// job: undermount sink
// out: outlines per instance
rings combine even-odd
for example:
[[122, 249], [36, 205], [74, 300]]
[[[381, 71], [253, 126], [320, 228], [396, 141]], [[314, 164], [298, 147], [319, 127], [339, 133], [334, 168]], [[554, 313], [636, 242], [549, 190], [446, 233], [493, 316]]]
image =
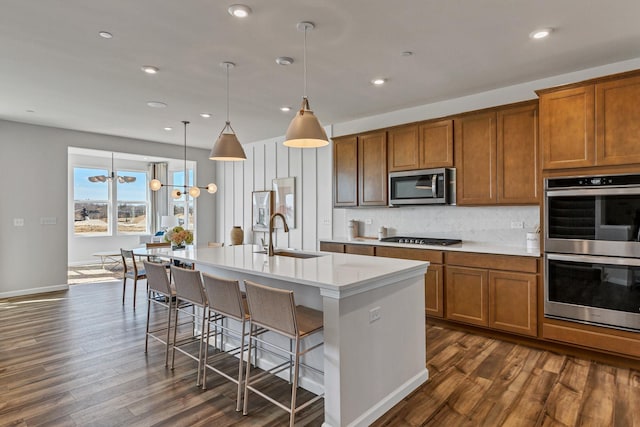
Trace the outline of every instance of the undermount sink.
[[[275, 250], [273, 255], [280, 256], [284, 256], [288, 257], [305, 259], [308, 258], [314, 258], [323, 256], [323, 254], [318, 254], [287, 250]], [[260, 251], [255, 251], [254, 253], [266, 254], [267, 252], [265, 249]]]

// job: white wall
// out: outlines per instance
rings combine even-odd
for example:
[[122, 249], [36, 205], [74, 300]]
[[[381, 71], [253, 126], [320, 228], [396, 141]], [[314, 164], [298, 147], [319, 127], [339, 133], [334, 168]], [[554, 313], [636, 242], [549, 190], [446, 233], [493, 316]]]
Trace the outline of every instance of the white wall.
[[243, 162], [225, 162], [217, 171], [216, 181], [219, 187], [220, 201], [216, 224], [218, 236], [228, 243], [231, 228], [235, 225], [241, 225], [245, 233], [244, 243], [258, 243], [261, 237], [268, 241], [267, 233], [251, 231], [252, 215], [252, 191], [263, 191], [272, 189], [273, 178], [295, 177], [295, 207], [296, 225], [289, 233], [277, 232], [274, 241], [278, 247], [289, 247], [308, 250], [318, 250], [318, 239], [331, 238], [332, 198], [331, 193], [332, 171], [331, 155], [333, 147], [329, 146], [316, 149], [306, 149], [288, 148], [282, 145], [283, 137], [243, 145], [248, 159]]
[[[80, 147], [135, 154], [150, 155], [171, 158], [183, 158], [183, 147], [179, 145], [162, 144], [154, 142], [5, 121], [0, 121], [0, 180], [4, 185], [5, 192], [0, 203], [0, 298], [66, 288], [68, 258], [67, 254], [68, 234], [68, 146]], [[197, 220], [198, 240], [203, 241], [216, 240], [214, 223], [217, 194], [211, 197], [206, 194], [198, 199], [198, 216]], [[207, 184], [215, 174], [215, 163], [208, 160], [208, 151], [199, 149], [188, 149], [187, 159], [197, 161], [197, 182]], [[56, 218], [56, 225], [41, 225], [41, 218]], [[24, 218], [24, 227], [13, 227], [13, 218]]]

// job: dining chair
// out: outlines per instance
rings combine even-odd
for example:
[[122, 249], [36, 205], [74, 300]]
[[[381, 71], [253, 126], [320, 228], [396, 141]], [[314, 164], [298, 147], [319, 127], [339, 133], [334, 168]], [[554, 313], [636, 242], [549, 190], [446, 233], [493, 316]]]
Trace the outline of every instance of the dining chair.
[[[295, 304], [293, 291], [274, 288], [245, 280], [245, 288], [250, 315], [249, 324], [248, 360], [251, 360], [251, 350], [256, 348], [252, 341], [257, 341], [269, 347], [283, 359], [284, 363], [278, 365], [255, 376], [252, 383], [250, 375], [251, 363], [247, 363], [245, 379], [243, 415], [248, 415], [248, 401], [249, 391], [254, 392], [277, 406], [287, 411], [290, 415], [289, 426], [293, 427], [296, 413], [322, 398], [324, 394], [318, 395], [297, 407], [297, 391], [300, 366], [322, 373], [316, 369], [300, 363], [300, 357], [310, 351], [323, 345], [323, 341], [308, 346], [305, 350], [301, 350], [301, 341], [323, 330], [323, 312]], [[288, 407], [272, 397], [267, 395], [267, 387], [259, 389], [254, 385], [262, 380], [266, 375], [280, 372], [288, 368], [293, 368], [291, 392], [291, 401]], [[260, 338], [261, 329], [270, 331], [289, 339], [289, 348], [282, 347], [266, 337]]]
[[121, 253], [123, 266], [123, 290], [122, 303], [124, 306], [125, 300], [127, 278], [133, 280], [133, 307], [135, 310], [136, 304], [137, 281], [142, 279], [146, 279], [146, 272], [143, 268], [139, 269], [137, 265], [133, 250], [121, 249]]
[[[162, 259], [156, 256], [151, 255], [147, 256], [147, 260], [155, 263], [159, 263], [163, 265], [167, 270], [170, 274], [169, 279], [171, 282], [171, 272], [170, 268], [171, 262]], [[144, 245], [146, 245], [146, 249], [163, 248], [171, 247], [171, 242], [149, 242]]]

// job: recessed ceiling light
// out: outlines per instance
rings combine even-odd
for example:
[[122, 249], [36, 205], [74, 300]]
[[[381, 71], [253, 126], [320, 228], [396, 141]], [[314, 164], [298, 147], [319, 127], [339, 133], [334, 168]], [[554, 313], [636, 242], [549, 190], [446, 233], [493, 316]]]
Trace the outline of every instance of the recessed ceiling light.
[[290, 65], [294, 62], [293, 58], [284, 56], [283, 56], [276, 58], [276, 63], [283, 66]]
[[287, 106], [284, 106], [280, 107], [280, 109], [282, 112], [287, 112], [291, 111], [291, 107]]
[[174, 129], [171, 127], [164, 127], [165, 132], [166, 131], [170, 131]]
[[376, 78], [372, 80], [371, 79], [371, 83], [376, 86], [379, 86], [384, 85], [387, 80], [388, 79], [382, 78]]
[[35, 110], [27, 109], [29, 110], [26, 110], [27, 113], [35, 113]]
[[213, 114], [204, 112], [199, 114], [201, 115], [200, 116], [204, 118], [211, 118]]
[[113, 36], [110, 32], [104, 31], [100, 31], [99, 34], [100, 37], [107, 39], [111, 39]]
[[229, 14], [235, 17], [240, 18], [244, 18], [248, 16], [251, 12], [251, 10], [248, 6], [240, 4], [231, 5], [228, 9]]
[[543, 29], [538, 29], [530, 33], [529, 37], [536, 40], [543, 39], [549, 36], [553, 29], [549, 28], [541, 28]]
[[403, 51], [401, 54], [401, 56], [408, 57], [408, 56], [412, 56], [414, 53], [411, 51]]
[[141, 67], [142, 71], [143, 71], [148, 74], [154, 74], [158, 73], [159, 69], [158, 67], [147, 65], [145, 65]]
[[167, 104], [163, 102], [157, 101], [150, 101], [146, 103], [147, 105], [148, 106], [154, 108], [166, 108], [167, 106]]

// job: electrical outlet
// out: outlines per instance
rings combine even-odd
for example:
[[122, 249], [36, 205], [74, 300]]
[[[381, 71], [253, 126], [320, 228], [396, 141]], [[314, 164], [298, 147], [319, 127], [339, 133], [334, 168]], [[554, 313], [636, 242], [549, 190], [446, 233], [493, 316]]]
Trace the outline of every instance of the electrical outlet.
[[380, 307], [375, 307], [369, 310], [369, 322], [372, 323], [380, 319], [381, 317], [380, 311]]
[[524, 227], [524, 222], [522, 221], [512, 221], [511, 224], [511, 228], [514, 229], [523, 229]]
[[324, 219], [323, 220], [323, 225], [331, 225], [331, 220], [326, 218]]
[[366, 220], [365, 218], [365, 223], [366, 225], [370, 225], [372, 224], [372, 220], [371, 218], [367, 218]]
[[20, 227], [24, 226], [24, 218], [14, 218], [13, 221], [13, 226], [16, 227]]

